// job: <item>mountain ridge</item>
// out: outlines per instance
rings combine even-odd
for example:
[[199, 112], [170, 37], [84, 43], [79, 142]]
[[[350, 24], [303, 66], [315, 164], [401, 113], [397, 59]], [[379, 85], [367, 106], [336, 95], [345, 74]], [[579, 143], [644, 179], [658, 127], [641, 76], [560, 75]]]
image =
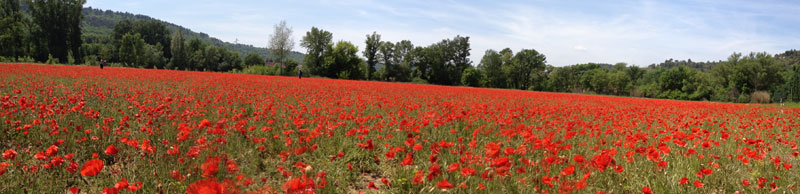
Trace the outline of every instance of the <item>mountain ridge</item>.
[[[85, 43], [110, 43], [112, 40], [111, 35], [115, 24], [124, 20], [154, 20], [165, 24], [172, 34], [175, 30], [180, 30], [184, 32], [184, 36], [187, 41], [196, 38], [207, 44], [224, 48], [239, 53], [242, 58], [246, 57], [250, 52], [254, 52], [265, 59], [270, 59], [267, 49], [262, 47], [257, 47], [252, 45], [226, 42], [202, 32], [197, 32], [182, 26], [146, 15], [115, 11], [111, 10], [106, 10], [90, 7], [84, 7], [82, 13], [84, 18], [81, 22], [82, 36]], [[289, 54], [288, 58], [301, 63], [305, 55], [302, 53], [293, 51]]]

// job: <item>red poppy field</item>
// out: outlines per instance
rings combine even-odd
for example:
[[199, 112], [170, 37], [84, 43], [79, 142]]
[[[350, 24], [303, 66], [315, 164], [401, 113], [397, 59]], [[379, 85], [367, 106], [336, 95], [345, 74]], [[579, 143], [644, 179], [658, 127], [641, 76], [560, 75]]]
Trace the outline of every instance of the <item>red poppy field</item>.
[[800, 111], [774, 106], [677, 101], [441, 86], [305, 78], [158, 70], [45, 65], [0, 64], [0, 193], [373, 193], [757, 193], [797, 191], [800, 181], [797, 144], [800, 136]]

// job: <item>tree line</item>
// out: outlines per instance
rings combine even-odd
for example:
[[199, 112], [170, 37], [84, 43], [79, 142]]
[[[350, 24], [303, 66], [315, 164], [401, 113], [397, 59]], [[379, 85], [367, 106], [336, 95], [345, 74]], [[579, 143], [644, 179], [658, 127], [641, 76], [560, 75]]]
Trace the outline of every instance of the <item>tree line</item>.
[[775, 55], [764, 52], [753, 52], [748, 54], [734, 53], [726, 60], [703, 62], [669, 59], [661, 63], [643, 67], [622, 63], [612, 64], [589, 63], [557, 67], [547, 64], [546, 56], [534, 49], [523, 49], [515, 53], [510, 47], [500, 50], [487, 50], [479, 63], [475, 67], [469, 58], [470, 54], [469, 37], [458, 36], [426, 46], [414, 46], [408, 39], [397, 42], [381, 41], [381, 36], [375, 32], [366, 35], [365, 41], [366, 47], [362, 52], [363, 58], [358, 57], [358, 48], [348, 41], [333, 42], [331, 32], [313, 27], [301, 40], [301, 45], [307, 52], [302, 69], [314, 75], [330, 78], [429, 83], [434, 84], [557, 92], [564, 92], [702, 101], [739, 102], [755, 102], [764, 103], [773, 102], [800, 101], [800, 51], [794, 50]]
[[522, 49], [516, 52], [508, 48], [500, 50], [487, 50], [476, 65], [469, 58], [471, 49], [468, 36], [457, 36], [424, 46], [415, 46], [409, 39], [396, 42], [381, 40], [381, 35], [375, 32], [366, 35], [363, 52], [350, 41], [334, 41], [332, 32], [313, 27], [299, 40], [300, 45], [306, 52], [301, 65], [289, 56], [296, 43], [291, 35], [293, 30], [283, 21], [275, 25], [267, 46], [270, 59], [263, 59], [261, 54], [251, 52], [243, 58], [241, 54], [218, 46], [208, 44], [196, 38], [187, 40], [182, 29], [171, 30], [163, 22], [152, 20], [122, 20], [114, 24], [109, 38], [98, 38], [94, 35], [87, 45], [81, 37], [81, 10], [85, 0], [18, 1], [8, 0], [0, 3], [0, 61], [74, 64], [83, 63], [93, 65], [101, 58], [120, 66], [148, 68], [228, 72], [293, 76], [299, 71], [307, 72], [303, 75], [343, 79], [425, 83], [447, 85], [627, 96], [687, 100], [703, 100], [729, 102], [777, 102], [800, 101], [800, 51], [792, 50], [774, 55], [763, 52], [744, 54], [735, 52], [725, 60], [713, 62], [694, 62], [690, 60], [667, 60], [662, 63], [641, 67], [624, 63], [610, 64], [590, 63], [556, 67], [547, 64], [546, 56], [534, 49]]

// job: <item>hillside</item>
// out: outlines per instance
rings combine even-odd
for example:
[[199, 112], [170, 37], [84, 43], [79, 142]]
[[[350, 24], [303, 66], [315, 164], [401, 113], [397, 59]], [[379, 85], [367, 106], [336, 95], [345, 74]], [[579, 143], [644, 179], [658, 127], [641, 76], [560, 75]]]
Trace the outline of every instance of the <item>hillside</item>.
[[[266, 48], [243, 44], [238, 44], [225, 42], [201, 32], [196, 32], [176, 24], [156, 19], [145, 15], [135, 14], [124, 12], [119, 12], [108, 10], [103, 10], [90, 7], [83, 8], [84, 19], [81, 24], [83, 40], [87, 43], [109, 43], [111, 40], [111, 36], [114, 25], [119, 22], [125, 20], [155, 20], [163, 23], [173, 32], [176, 30], [182, 30], [187, 40], [196, 38], [208, 44], [225, 48], [238, 53], [243, 58], [251, 52], [258, 53], [261, 57], [266, 59], [268, 52]], [[289, 58], [302, 63], [305, 54], [297, 52], [293, 52], [289, 54]]]

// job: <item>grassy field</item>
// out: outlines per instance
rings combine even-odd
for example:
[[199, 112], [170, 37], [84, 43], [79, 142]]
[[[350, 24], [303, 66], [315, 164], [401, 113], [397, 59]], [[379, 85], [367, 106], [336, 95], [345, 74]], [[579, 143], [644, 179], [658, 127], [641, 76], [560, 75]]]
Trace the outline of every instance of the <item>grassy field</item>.
[[0, 193], [321, 193], [690, 193], [792, 193], [799, 183], [797, 142], [800, 128], [798, 105], [757, 105], [679, 101], [392, 83], [178, 71], [45, 65], [0, 64], [0, 183]]

